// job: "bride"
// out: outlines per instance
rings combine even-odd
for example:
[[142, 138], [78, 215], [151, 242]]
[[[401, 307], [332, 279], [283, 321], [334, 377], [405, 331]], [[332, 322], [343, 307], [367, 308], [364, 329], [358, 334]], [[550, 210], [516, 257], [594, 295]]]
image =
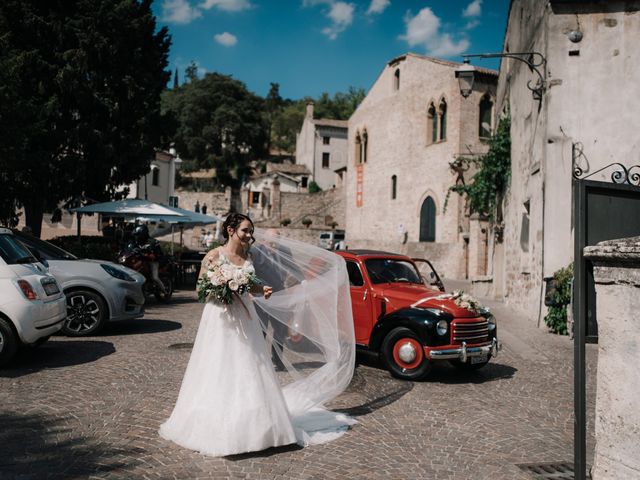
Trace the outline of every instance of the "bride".
[[[200, 276], [212, 265], [249, 275], [256, 274], [262, 283], [251, 288], [251, 295], [234, 293], [230, 305], [209, 299], [205, 305], [192, 352], [174, 409], [170, 417], [160, 428], [159, 435], [184, 447], [215, 456], [225, 456], [296, 443], [303, 446], [329, 441], [342, 435], [355, 421], [344, 415], [325, 409], [323, 405], [343, 391], [351, 380], [355, 358], [354, 338], [348, 280], [344, 261], [333, 253], [282, 237], [270, 230], [254, 248], [254, 226], [249, 218], [240, 214], [230, 214], [223, 224], [224, 245], [209, 252], [203, 260]], [[276, 352], [287, 372], [277, 375], [271, 362], [271, 351]], [[267, 341], [274, 345], [270, 352]]]

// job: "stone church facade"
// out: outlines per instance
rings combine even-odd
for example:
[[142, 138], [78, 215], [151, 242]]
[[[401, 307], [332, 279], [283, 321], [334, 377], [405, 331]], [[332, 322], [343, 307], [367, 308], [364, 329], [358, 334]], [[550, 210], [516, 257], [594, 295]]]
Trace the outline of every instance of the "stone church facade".
[[463, 156], [475, 156], [486, 153], [493, 124], [497, 71], [477, 69], [478, 75], [472, 94], [466, 99], [461, 96], [455, 71], [461, 64], [409, 53], [391, 60], [385, 67], [361, 104], [348, 121], [348, 159], [346, 181], [346, 234], [348, 248], [374, 248], [429, 258], [443, 275], [449, 278], [467, 278], [487, 274], [487, 226], [483, 219], [469, 217], [464, 199], [453, 193], [447, 197], [448, 189], [457, 182], [468, 180], [471, 172], [456, 171], [455, 160]]

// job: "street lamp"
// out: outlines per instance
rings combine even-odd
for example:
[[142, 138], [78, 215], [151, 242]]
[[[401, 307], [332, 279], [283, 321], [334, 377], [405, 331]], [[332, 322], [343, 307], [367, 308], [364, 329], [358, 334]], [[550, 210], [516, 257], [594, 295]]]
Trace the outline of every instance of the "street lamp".
[[543, 69], [542, 73], [538, 67], [544, 68], [546, 61], [545, 57], [541, 54], [537, 52], [524, 52], [522, 53], [491, 53], [463, 55], [464, 63], [455, 71], [455, 75], [459, 82], [461, 95], [466, 98], [471, 94], [475, 76], [475, 68], [469, 62], [469, 58], [510, 58], [521, 61], [527, 65], [531, 71], [536, 73], [538, 77], [536, 84], [532, 86], [532, 80], [527, 83], [528, 89], [532, 91], [534, 100], [541, 100], [543, 94], [546, 88], [546, 83]]

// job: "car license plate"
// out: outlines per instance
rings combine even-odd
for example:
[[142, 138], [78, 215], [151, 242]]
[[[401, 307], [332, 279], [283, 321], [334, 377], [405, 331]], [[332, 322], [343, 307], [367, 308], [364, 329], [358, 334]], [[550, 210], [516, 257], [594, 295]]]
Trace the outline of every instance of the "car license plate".
[[43, 279], [42, 284], [46, 294], [50, 296], [59, 293], [59, 289], [57, 283], [54, 281], [44, 281]]
[[483, 363], [487, 361], [488, 357], [489, 356], [487, 354], [479, 355], [479, 356], [470, 357], [470, 363], [473, 364]]

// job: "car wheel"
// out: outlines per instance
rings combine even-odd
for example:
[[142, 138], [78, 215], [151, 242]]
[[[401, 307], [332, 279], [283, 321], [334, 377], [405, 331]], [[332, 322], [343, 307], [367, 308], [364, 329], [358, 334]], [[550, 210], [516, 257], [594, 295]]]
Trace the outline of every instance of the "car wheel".
[[426, 357], [424, 351], [422, 343], [416, 334], [411, 330], [407, 328], [396, 328], [389, 333], [385, 338], [382, 344], [381, 350], [382, 356], [391, 374], [396, 377], [406, 380], [417, 380], [427, 375], [431, 368], [431, 364]]
[[154, 287], [154, 294], [157, 301], [165, 303], [169, 303], [171, 299], [173, 291], [173, 282], [169, 276], [161, 276], [160, 278], [165, 288], [165, 293], [159, 291], [159, 287]]
[[65, 335], [72, 336], [88, 336], [99, 332], [103, 327], [107, 320], [107, 310], [105, 302], [100, 296], [93, 292], [84, 290], [76, 290], [66, 293], [67, 309], [67, 316], [62, 331]]
[[6, 365], [13, 357], [17, 350], [19, 343], [17, 337], [8, 321], [4, 318], [0, 317], [0, 367]]
[[486, 361], [479, 363], [472, 364], [468, 361], [466, 362], [462, 362], [459, 360], [450, 360], [450, 364], [456, 368], [462, 371], [475, 371], [485, 366], [489, 363], [490, 357]]

